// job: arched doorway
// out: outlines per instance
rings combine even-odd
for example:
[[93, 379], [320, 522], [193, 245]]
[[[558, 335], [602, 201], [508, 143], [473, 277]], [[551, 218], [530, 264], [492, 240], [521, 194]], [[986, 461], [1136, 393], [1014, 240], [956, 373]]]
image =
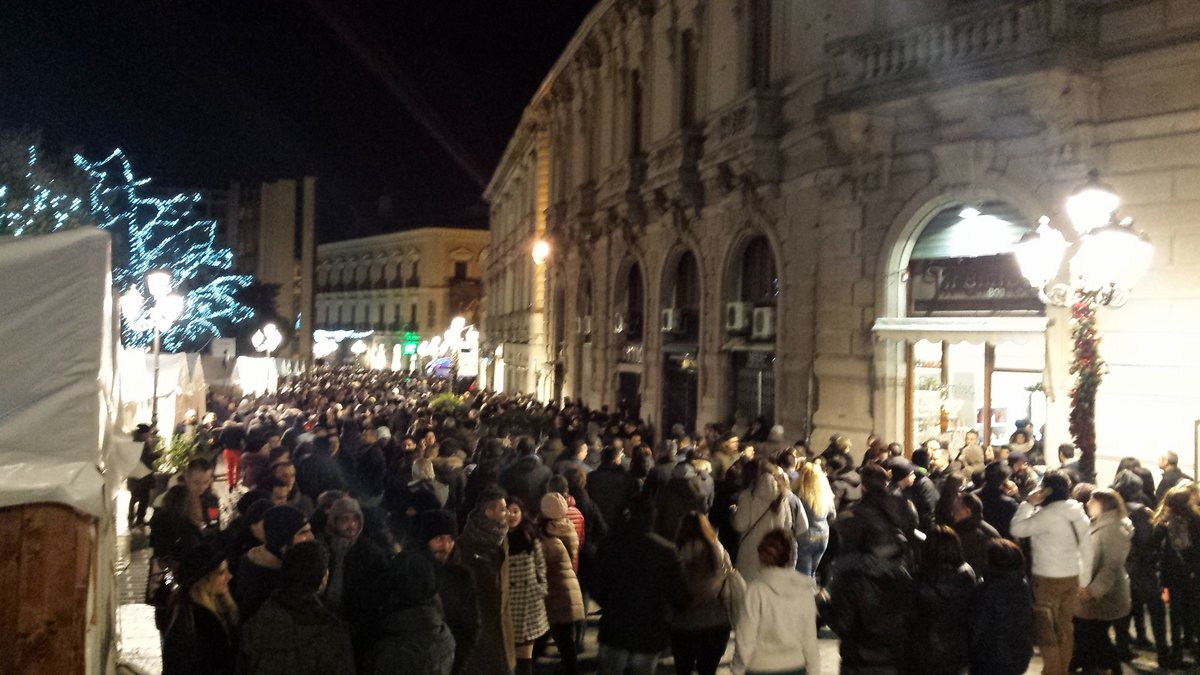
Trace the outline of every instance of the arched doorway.
[[907, 451], [931, 440], [938, 440], [953, 459], [970, 431], [978, 432], [982, 445], [1005, 445], [1016, 428], [1030, 423], [1036, 432], [1046, 421], [1047, 409], [1043, 383], [1046, 366], [1045, 306], [1021, 275], [1012, 247], [1037, 225], [1014, 205], [1001, 199], [952, 200], [936, 208], [906, 241], [896, 244], [904, 247], [897, 316], [876, 320], [875, 332], [898, 351], [895, 364], [900, 428]]
[[729, 386], [731, 393], [726, 413], [730, 418], [748, 420], [762, 417], [768, 426], [774, 423], [776, 385], [775, 381], [776, 315], [779, 301], [780, 283], [774, 252], [766, 235], [758, 234], [743, 241], [740, 247], [734, 250], [726, 279], [724, 328], [726, 333], [730, 364]]
[[660, 328], [662, 335], [662, 398], [661, 417], [663, 430], [668, 433], [677, 424], [688, 433], [695, 432], [698, 397], [698, 381], [697, 372], [700, 316], [700, 274], [696, 257], [690, 250], [675, 255], [675, 264], [666, 266], [667, 271], [662, 286]]

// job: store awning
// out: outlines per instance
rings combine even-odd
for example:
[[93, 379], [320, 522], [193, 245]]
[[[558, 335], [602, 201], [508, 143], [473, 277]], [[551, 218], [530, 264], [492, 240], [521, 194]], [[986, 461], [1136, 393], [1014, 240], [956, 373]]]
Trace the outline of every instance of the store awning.
[[1047, 317], [1036, 316], [1026, 317], [924, 317], [878, 318], [871, 329], [877, 338], [913, 342], [924, 340], [935, 342], [946, 341], [952, 343], [966, 342], [975, 344], [990, 343], [1041, 341], [1045, 339], [1046, 330], [1052, 321]]

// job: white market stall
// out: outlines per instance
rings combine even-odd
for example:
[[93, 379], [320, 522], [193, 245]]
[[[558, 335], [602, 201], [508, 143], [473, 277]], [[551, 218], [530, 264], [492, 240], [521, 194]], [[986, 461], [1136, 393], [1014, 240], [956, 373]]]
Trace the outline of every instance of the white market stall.
[[0, 594], [22, 610], [16, 622], [0, 622], [0, 655], [17, 672], [111, 672], [115, 669], [113, 568], [115, 551], [111, 494], [137, 459], [136, 447], [113, 437], [117, 410], [115, 390], [114, 304], [111, 290], [110, 235], [90, 228], [0, 242], [0, 373], [0, 512]]

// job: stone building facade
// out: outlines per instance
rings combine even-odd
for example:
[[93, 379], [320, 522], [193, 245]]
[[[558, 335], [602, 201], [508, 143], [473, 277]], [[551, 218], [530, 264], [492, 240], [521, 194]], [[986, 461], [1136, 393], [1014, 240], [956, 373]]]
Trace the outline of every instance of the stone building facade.
[[471, 323], [477, 323], [479, 314], [481, 255], [488, 241], [488, 232], [482, 229], [424, 227], [410, 230], [319, 245], [317, 249], [316, 328], [328, 330], [373, 331], [369, 347], [382, 351], [391, 363], [394, 347], [403, 343], [406, 332], [418, 334], [422, 341], [443, 333], [455, 316], [463, 316]]
[[[1195, 0], [947, 0], [913, 3], [896, 0], [603, 0], [588, 16], [529, 104], [488, 189], [492, 231], [485, 277], [484, 339], [498, 369], [519, 353], [522, 377], [504, 376], [507, 387], [633, 409], [658, 428], [759, 415], [784, 426], [789, 439], [847, 433], [859, 449], [869, 432], [911, 444], [979, 428], [995, 442], [1007, 441], [1017, 419], [1031, 419], [1048, 448], [1068, 440], [1070, 316], [1021, 284], [1011, 246], [1043, 216], [1069, 233], [1063, 202], [1093, 169], [1122, 196], [1121, 215], [1134, 217], [1156, 248], [1151, 270], [1124, 307], [1099, 313], [1108, 371], [1096, 405], [1101, 456], [1177, 451], [1191, 464], [1200, 416], [1200, 393], [1183, 384], [1200, 374], [1200, 239], [1200, 3]], [[539, 239], [551, 245], [543, 265], [532, 262], [531, 247]]]

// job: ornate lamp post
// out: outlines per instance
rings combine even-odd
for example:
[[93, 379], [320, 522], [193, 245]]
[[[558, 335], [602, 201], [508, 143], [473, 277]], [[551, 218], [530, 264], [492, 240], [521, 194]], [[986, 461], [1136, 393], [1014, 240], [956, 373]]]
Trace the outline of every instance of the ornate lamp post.
[[[1069, 244], [1060, 231], [1050, 226], [1048, 217], [1042, 218], [1036, 231], [1025, 234], [1014, 249], [1023, 275], [1038, 292], [1044, 303], [1070, 308], [1073, 345], [1073, 359], [1070, 372], [1077, 377], [1071, 396], [1070, 429], [1075, 445], [1080, 449], [1080, 471], [1085, 480], [1094, 480], [1096, 443], [1095, 434], [1095, 398], [1106, 366], [1098, 351], [1100, 339], [1097, 326], [1097, 309], [1101, 306], [1121, 307], [1127, 302], [1133, 287], [1148, 270], [1154, 250], [1145, 234], [1134, 230], [1132, 218], [1117, 219], [1116, 214], [1120, 199], [1111, 188], [1099, 182], [1097, 171], [1091, 170], [1087, 181], [1067, 199], [1066, 209], [1077, 236]], [[1063, 261], [1069, 250], [1071, 254], [1066, 266], [1066, 281], [1058, 281], [1063, 275]]]
[[146, 272], [144, 276], [144, 285], [151, 296], [149, 304], [135, 287], [131, 286], [120, 298], [121, 312], [128, 325], [140, 332], [153, 330], [153, 341], [152, 346], [154, 359], [152, 393], [152, 409], [151, 426], [153, 433], [157, 434], [158, 410], [158, 385], [160, 364], [161, 334], [167, 330], [181, 314], [186, 304], [183, 296], [172, 292], [173, 282], [171, 271], [163, 269], [154, 269]]
[[265, 352], [266, 357], [270, 359], [271, 353], [282, 343], [282, 336], [278, 329], [274, 323], [268, 323], [253, 334], [251, 338], [252, 344], [256, 351]]

